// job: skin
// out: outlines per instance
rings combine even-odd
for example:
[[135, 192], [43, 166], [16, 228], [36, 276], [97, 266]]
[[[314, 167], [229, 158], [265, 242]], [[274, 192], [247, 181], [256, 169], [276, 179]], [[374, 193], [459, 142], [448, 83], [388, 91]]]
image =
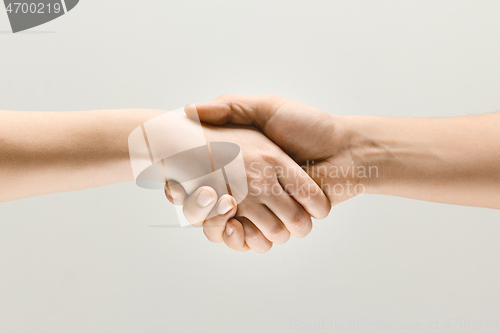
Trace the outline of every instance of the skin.
[[[283, 244], [291, 235], [302, 237], [311, 231], [310, 215], [317, 218], [325, 217], [332, 206], [359, 194], [349, 190], [362, 185], [365, 193], [385, 194], [439, 202], [500, 209], [500, 142], [499, 138], [500, 114], [438, 119], [410, 119], [371, 117], [342, 117], [274, 95], [257, 96], [223, 96], [211, 102], [187, 106], [185, 110], [188, 115], [198, 114], [202, 121], [220, 126], [229, 123], [256, 127], [217, 127], [206, 125], [203, 130], [208, 141], [225, 141], [237, 143], [242, 149], [249, 179], [261, 189], [278, 184], [282, 191], [273, 195], [251, 195], [236, 207], [234, 199], [228, 195], [218, 198], [211, 188], [203, 187], [188, 196], [179, 185], [166, 188], [167, 198], [177, 204], [183, 204], [187, 218], [202, 226], [210, 241], [224, 242], [231, 248], [242, 251], [252, 249], [258, 252], [267, 252], [274, 243]], [[133, 180], [128, 153], [128, 136], [132, 130], [146, 121], [166, 111], [133, 109], [129, 110], [105, 110], [78, 112], [22, 112], [0, 111], [0, 202], [49, 193], [77, 190]], [[376, 168], [376, 177], [334, 171]], [[305, 176], [291, 158], [302, 165], [311, 179]], [[297, 170], [294, 175], [283, 176], [280, 170]], [[261, 169], [252, 167], [252, 162], [257, 162]], [[304, 184], [307, 192], [297, 191]], [[268, 169], [276, 173], [256, 172]], [[320, 185], [326, 196], [314, 184]], [[346, 191], [338, 193], [339, 187]], [[200, 196], [205, 204], [200, 205]]]
[[[136, 127], [166, 111], [132, 109], [128, 110], [105, 110], [70, 112], [36, 112], [0, 111], [0, 185], [0, 202], [57, 192], [72, 191], [134, 180], [128, 150], [128, 136]], [[283, 244], [292, 236], [303, 237], [309, 233], [312, 227], [311, 216], [322, 219], [328, 215], [330, 204], [327, 198], [312, 179], [286, 154], [274, 143], [253, 127], [228, 125], [224, 127], [207, 125], [202, 129], [208, 142], [233, 142], [240, 146], [246, 167], [249, 184], [249, 195], [238, 206], [238, 214], [236, 214], [236, 203], [230, 195], [218, 198], [214, 190], [208, 187], [197, 189], [187, 200], [182, 189], [174, 184], [170, 189], [175, 193], [168, 196], [174, 203], [185, 202], [187, 207], [197, 206], [197, 211], [185, 210], [185, 214], [193, 224], [203, 225], [204, 232], [212, 242], [227, 241], [228, 246], [243, 251], [251, 249], [257, 252], [267, 252], [273, 243]], [[197, 129], [183, 123], [173, 125], [187, 133]], [[299, 177], [278, 174], [280, 168], [294, 170]], [[294, 190], [294, 186], [304, 186], [309, 192], [302, 195]], [[208, 222], [202, 223], [213, 209], [216, 216]], [[274, 187], [274, 195], [264, 195], [267, 187]], [[228, 239], [232, 229], [235, 235]], [[207, 213], [200, 219], [200, 213]], [[165, 142], [167, 146], [174, 143]], [[292, 195], [285, 191], [284, 186]]]
[[[349, 188], [363, 189], [362, 193], [383, 194], [436, 202], [500, 209], [500, 113], [462, 117], [430, 119], [418, 119], [331, 115], [324, 111], [272, 94], [256, 96], [224, 95], [210, 102], [187, 106], [185, 110], [188, 116], [197, 114], [201, 121], [217, 125], [223, 125], [228, 123], [253, 125], [279, 146], [299, 164], [307, 166], [305, 171], [322, 187], [332, 206], [360, 194], [355, 191], [348, 192]], [[239, 228], [224, 239], [229, 244], [231, 238], [243, 239], [245, 230]], [[189, 205], [189, 197], [183, 209], [197, 215], [197, 207]], [[224, 224], [224, 217], [217, 217], [217, 224]], [[338, 171], [355, 169], [356, 173]], [[361, 175], [357, 170], [365, 170]], [[205, 223], [214, 223], [208, 219]], [[371, 174], [365, 171], [372, 170]]]
[[0, 111], [0, 182], [1, 186], [0, 202], [8, 201], [50, 193], [72, 191], [134, 180], [128, 155], [128, 137], [132, 130], [144, 122], [165, 112], [160, 110], [146, 110], [132, 109], [130, 110], [102, 110], [78, 112], [36, 112]]
[[[227, 245], [244, 251], [250, 248], [258, 252], [267, 252], [271, 247], [273, 243], [284, 244], [292, 235], [296, 237], [305, 237], [312, 228], [311, 216], [323, 218], [328, 215], [330, 208], [330, 203], [322, 191], [310, 177], [286, 154], [259, 131], [254, 128], [225, 127], [222, 132], [220, 127], [205, 125], [204, 130], [205, 136], [208, 142], [222, 141], [235, 143], [240, 146], [245, 162], [249, 187], [249, 194], [238, 206], [236, 215], [236, 207], [234, 199], [227, 195], [222, 197], [216, 202], [217, 195], [210, 187], [203, 187], [203, 191], [210, 191], [214, 201], [205, 207], [201, 207], [195, 198], [200, 192], [195, 193], [187, 199], [187, 207], [196, 205], [197, 211], [184, 210], [186, 218], [196, 226], [203, 226], [205, 235], [213, 242], [223, 242], [225, 226], [213, 220], [203, 223], [213, 210], [213, 215], [218, 215], [223, 209], [219, 207], [224, 200], [228, 200], [233, 209], [226, 213], [231, 220], [230, 227], [234, 230], [245, 230], [245, 241], [238, 246]], [[281, 177], [276, 171], [280, 167], [294, 171], [289, 174]], [[295, 186], [303, 186], [311, 190], [307, 193], [302, 195], [295, 190]], [[177, 193], [178, 203], [184, 202], [185, 193]], [[287, 187], [288, 193], [282, 188], [287, 184], [292, 185]], [[229, 227], [226, 234], [231, 232]]]

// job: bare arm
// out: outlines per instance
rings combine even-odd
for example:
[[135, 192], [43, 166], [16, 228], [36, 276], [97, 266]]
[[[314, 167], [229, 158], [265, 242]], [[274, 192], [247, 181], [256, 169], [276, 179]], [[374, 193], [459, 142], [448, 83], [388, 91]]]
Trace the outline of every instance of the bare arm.
[[146, 121], [164, 112], [160, 110], [129, 109], [131, 110], [107, 110], [68, 112], [34, 112], [0, 111], [0, 202], [49, 193], [77, 190], [133, 180], [128, 151], [128, 136], [132, 130]]
[[[129, 153], [129, 136], [134, 129], [151, 119], [166, 112], [161, 110], [108, 110], [73, 112], [22, 112], [0, 111], [0, 202], [49, 193], [77, 190], [134, 180]], [[226, 230], [226, 221], [204, 225], [205, 218], [213, 211], [215, 215], [223, 214], [224, 218], [231, 218], [236, 215], [236, 200], [225, 194], [218, 200], [217, 192], [208, 187], [202, 187], [191, 194], [192, 202], [206, 212], [205, 216], [191, 216], [190, 222], [203, 225], [205, 234], [214, 242], [225, 242], [232, 248], [242, 251], [252, 249], [258, 252], [267, 252], [272, 246], [271, 242], [284, 243], [289, 239], [291, 234], [301, 237], [309, 233], [312, 226], [310, 215], [325, 217], [330, 209], [329, 201], [320, 189], [290, 157], [255, 128], [240, 126], [217, 127], [204, 125], [202, 132], [207, 142], [233, 142], [239, 146], [245, 165], [249, 190], [247, 196], [238, 206], [238, 220], [233, 218], [230, 227]], [[202, 128], [181, 114], [180, 118], [172, 119], [172, 123], [158, 131], [171, 131], [172, 136], [162, 137], [164, 151], [180, 149], [185, 146], [175, 133], [185, 133], [189, 139]], [[282, 186], [289, 184], [296, 185], [292, 176], [280, 175], [275, 171], [281, 169], [295, 170], [294, 175], [301, 175], [297, 187], [316, 188], [314, 200], [306, 200], [302, 197], [290, 197]], [[265, 188], [273, 188], [274, 197], [266, 194]], [[227, 230], [235, 230], [235, 236], [229, 238]], [[181, 163], [178, 168], [185, 168], [185, 164]], [[194, 159], [189, 162], [195, 164], [198, 160]]]
[[379, 177], [371, 181], [367, 191], [373, 193], [393, 195], [437, 202], [494, 208], [500, 208], [500, 113], [482, 115], [434, 119], [417, 119], [370, 117], [345, 117], [354, 160], [361, 160], [370, 165], [376, 165], [380, 167]]

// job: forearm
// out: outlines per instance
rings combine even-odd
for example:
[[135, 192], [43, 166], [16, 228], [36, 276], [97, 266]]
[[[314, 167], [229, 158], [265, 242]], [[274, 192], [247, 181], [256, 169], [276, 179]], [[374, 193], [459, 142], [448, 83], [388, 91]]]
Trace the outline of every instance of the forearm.
[[451, 118], [431, 119], [411, 119], [372, 117], [347, 117], [347, 122], [350, 129], [350, 147], [355, 162], [367, 166], [376, 166], [379, 174], [368, 182], [367, 192], [371, 193], [392, 195], [438, 202], [495, 208], [500, 208], [500, 114], [483, 115]]
[[0, 111], [0, 202], [49, 193], [77, 190], [133, 180], [128, 151], [128, 137], [132, 130], [148, 120], [164, 112], [159, 110], [130, 109], [132, 110], [106, 110], [71, 112], [34, 112]]

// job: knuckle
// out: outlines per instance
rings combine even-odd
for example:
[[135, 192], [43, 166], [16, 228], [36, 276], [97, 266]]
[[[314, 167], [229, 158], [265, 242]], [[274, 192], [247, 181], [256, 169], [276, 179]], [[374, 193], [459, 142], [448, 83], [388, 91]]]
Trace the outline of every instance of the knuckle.
[[187, 221], [191, 224], [196, 227], [200, 227], [201, 225], [204, 221], [204, 219], [202, 219], [198, 218], [194, 212], [191, 211], [193, 210], [188, 209], [186, 205], [184, 206], [183, 207], [183, 213]]
[[231, 248], [230, 249], [240, 252], [246, 252], [250, 250], [251, 249], [247, 246], [243, 245], [239, 246], [232, 245], [227, 247]]
[[216, 99], [217, 100], [224, 100], [229, 99], [230, 95], [228, 94], [221, 94], [223, 95], [219, 95]]
[[252, 229], [253, 230], [249, 230], [245, 229], [245, 240], [247, 243], [248, 244], [254, 244], [260, 241], [259, 233]]
[[287, 99], [281, 96], [274, 93], [269, 93], [264, 95], [263, 94], [263, 98], [269, 107], [274, 108], [278, 108], [283, 105], [287, 102]]
[[211, 232], [206, 228], [210, 228], [212, 226], [204, 226], [203, 231], [203, 232], [208, 240], [213, 243], [222, 243], [223, 241], [221, 237], [214, 237], [212, 232]]
[[267, 164], [263, 167], [270, 168], [272, 168], [274, 172], [275, 171], [274, 168], [276, 165], [281, 165], [280, 160], [275, 153], [276, 152], [267, 152], [267, 151], [261, 153], [261, 158], [263, 162], [263, 163]]
[[269, 245], [269, 246], [254, 248], [252, 249], [256, 252], [260, 254], [262, 254], [266, 253], [270, 251], [272, 247], [272, 244]]
[[275, 182], [268, 176], [264, 175], [248, 174], [247, 179], [249, 186], [249, 192], [263, 193], [269, 193], [269, 191], [272, 187]]
[[271, 101], [276, 100], [279, 98], [280, 98], [280, 96], [274, 93], [267, 93], [263, 95], [264, 99]]
[[296, 199], [302, 202], [306, 202], [310, 201], [316, 191], [315, 190], [314, 186], [313, 186], [309, 184], [307, 185], [302, 185], [297, 187], [299, 188], [294, 188], [293, 190], [294, 192], [292, 193]]
[[289, 222], [291, 228], [293, 228], [301, 233], [309, 228], [309, 223], [310, 225], [311, 220], [310, 216], [302, 209], [297, 209], [294, 213], [290, 218], [288, 222]]
[[280, 223], [281, 224], [276, 224], [270, 227], [270, 229], [266, 232], [267, 236], [267, 237], [270, 241], [275, 242], [282, 240], [290, 236], [286, 228]]

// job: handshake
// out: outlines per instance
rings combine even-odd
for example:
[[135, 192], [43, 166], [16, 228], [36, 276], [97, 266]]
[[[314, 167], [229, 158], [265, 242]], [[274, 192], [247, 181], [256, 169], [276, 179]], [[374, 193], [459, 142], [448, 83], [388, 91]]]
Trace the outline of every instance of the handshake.
[[207, 142], [233, 142], [241, 148], [245, 165], [248, 188], [248, 196], [239, 203], [229, 194], [218, 196], [214, 188], [203, 186], [187, 194], [180, 184], [169, 182], [165, 189], [168, 200], [177, 205], [183, 205], [184, 215], [191, 224], [202, 227], [207, 238], [213, 242], [223, 242], [232, 249], [240, 251], [253, 250], [260, 253], [269, 251], [274, 243], [283, 244], [292, 236], [305, 237], [312, 229], [311, 218], [322, 219], [328, 215], [332, 206], [363, 193], [390, 195], [437, 202], [500, 209], [500, 139], [500, 113], [472, 116], [428, 119], [392, 118], [360, 116], [339, 116], [272, 94], [258, 96], [238, 96], [224, 95], [210, 102], [186, 106], [184, 110], [188, 117], [201, 120]]
[[345, 119], [315, 108], [274, 95], [248, 96], [233, 96], [225, 95], [207, 103], [187, 105], [184, 109], [187, 117], [201, 120], [206, 142], [232, 142], [240, 147], [245, 166], [248, 194], [239, 204], [231, 194], [219, 194], [210, 186], [201, 186], [188, 195], [182, 185], [173, 181], [168, 181], [165, 187], [165, 194], [169, 201], [176, 205], [183, 205], [184, 216], [192, 225], [202, 227], [205, 235], [210, 241], [218, 243], [224, 242], [228, 247], [238, 251], [253, 250], [260, 253], [268, 252], [274, 243], [283, 244], [289, 240], [290, 236], [305, 237], [312, 229], [311, 217], [321, 220], [329, 214], [331, 206], [367, 191], [378, 176], [378, 159], [373, 159], [377, 164], [367, 165], [370, 161], [360, 155], [366, 147], [360, 136], [353, 136]]
[[[192, 225], [201, 226], [209, 241], [226, 243], [230, 248], [241, 251], [267, 252], [274, 244], [284, 244], [291, 236], [304, 237], [312, 230], [312, 217], [320, 219], [328, 215], [332, 206], [363, 193], [390, 195], [436, 202], [500, 209], [500, 113], [446, 118], [392, 118], [368, 116], [340, 116], [274, 95], [257, 96], [222, 96], [211, 102], [185, 106], [184, 110], [188, 117], [200, 121], [204, 133], [200, 135], [200, 125], [183, 116], [168, 124], [169, 136], [153, 148], [148, 144], [146, 128], [151, 120], [170, 115], [164, 111], [139, 109], [60, 112], [38, 112], [0, 111], [0, 202], [58, 192], [73, 191], [134, 180], [138, 175], [131, 160], [130, 137], [137, 130], [141, 151], [141, 165], [159, 170], [156, 147], [176, 160], [187, 146], [204, 148], [205, 164], [200, 165], [195, 158], [184, 160], [176, 170], [181, 176], [167, 178], [169, 160], [162, 159], [164, 173], [155, 180], [165, 191], [167, 198], [176, 205], [183, 205], [184, 216]], [[239, 170], [245, 170], [237, 184], [246, 191], [232, 190], [231, 175], [214, 166], [233, 164], [236, 160]], [[228, 164], [221, 163], [219, 152], [228, 153], [238, 145], [238, 158]], [[200, 180], [218, 176], [215, 189]], [[165, 137], [165, 127], [156, 127], [155, 136]], [[191, 170], [195, 170], [200, 177], [188, 181]], [[188, 144], [178, 138], [187, 138]]]

